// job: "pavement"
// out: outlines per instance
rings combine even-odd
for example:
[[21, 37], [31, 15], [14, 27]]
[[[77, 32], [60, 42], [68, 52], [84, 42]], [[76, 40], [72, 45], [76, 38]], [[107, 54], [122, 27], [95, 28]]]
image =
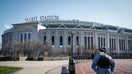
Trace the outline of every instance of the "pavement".
[[6, 61], [0, 62], [0, 66], [12, 66], [19, 67], [23, 67], [23, 69], [14, 73], [15, 74], [61, 74], [61, 70], [62, 66], [67, 66], [68, 64], [68, 60], [62, 60], [58, 61], [18, 61], [14, 62], [12, 61], [8, 61], [4, 62]]
[[[132, 59], [115, 59], [115, 65], [116, 69], [115, 67], [115, 73], [113, 74], [132, 74]], [[76, 74], [96, 74], [91, 68], [92, 61], [88, 61], [90, 62], [85, 62], [77, 64], [76, 65]]]
[[76, 65], [76, 74], [97, 74], [91, 69], [91, 65], [92, 61], [87, 61], [89, 62], [85, 62], [77, 64]]
[[61, 74], [62, 68], [63, 67], [67, 67], [68, 70], [68, 64], [64, 64], [66, 65], [58, 66], [56, 67], [51, 69], [45, 73], [43, 74]]
[[[12, 66], [19, 67], [23, 67], [23, 69], [19, 71], [14, 73], [15, 74], [61, 74], [62, 67], [67, 67], [68, 65], [68, 60], [61, 60], [59, 61], [19, 61], [15, 62], [11, 61], [6, 61], [0, 62], [0, 66]], [[115, 74], [132, 74], [132, 59], [117, 59], [115, 60], [116, 66]], [[92, 61], [87, 61], [82, 63], [76, 64], [76, 74], [97, 74], [91, 69], [91, 65]]]

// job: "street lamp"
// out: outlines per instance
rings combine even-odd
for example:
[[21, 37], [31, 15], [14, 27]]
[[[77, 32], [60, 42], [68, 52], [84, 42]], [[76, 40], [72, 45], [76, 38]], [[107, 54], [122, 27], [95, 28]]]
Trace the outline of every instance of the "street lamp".
[[71, 36], [71, 54], [70, 54], [72, 58], [73, 54], [73, 38], [74, 32], [70, 32]]
[[75, 62], [73, 58], [73, 38], [74, 32], [70, 32], [71, 36], [71, 50], [69, 60], [69, 74], [75, 74]]

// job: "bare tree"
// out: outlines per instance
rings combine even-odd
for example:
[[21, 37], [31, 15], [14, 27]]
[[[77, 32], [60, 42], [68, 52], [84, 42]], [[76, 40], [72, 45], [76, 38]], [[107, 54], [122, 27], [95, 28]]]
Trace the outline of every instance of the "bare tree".
[[11, 47], [10, 43], [7, 43], [3, 45], [1, 49], [2, 53], [2, 55], [6, 56], [10, 56], [11, 48]]
[[25, 55], [30, 56], [40, 56], [41, 52], [43, 48], [43, 45], [39, 42], [27, 41], [29, 42], [25, 42], [22, 44], [22, 48]]
[[49, 54], [51, 53], [53, 48], [52, 49], [52, 45], [48, 42], [46, 42], [46, 44], [44, 46], [44, 53], [46, 57], [51, 55]]
[[50, 56], [54, 56], [54, 57], [62, 55], [63, 50], [62, 52], [63, 49], [61, 48], [54, 48], [49, 52], [50, 54]]
[[71, 52], [71, 46], [67, 46], [67, 51], [66, 51], [69, 56], [70, 56]]
[[77, 51], [77, 55], [80, 55], [81, 51], [81, 46], [79, 45], [77, 46], [76, 47]]

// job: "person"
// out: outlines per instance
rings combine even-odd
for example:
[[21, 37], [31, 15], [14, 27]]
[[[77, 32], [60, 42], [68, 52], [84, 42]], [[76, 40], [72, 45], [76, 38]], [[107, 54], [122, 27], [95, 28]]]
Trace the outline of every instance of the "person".
[[115, 68], [115, 63], [111, 56], [110, 56], [106, 53], [106, 49], [107, 48], [103, 47], [99, 49], [100, 52], [99, 53], [94, 59], [92, 63], [91, 67], [96, 73], [97, 74], [114, 74]]

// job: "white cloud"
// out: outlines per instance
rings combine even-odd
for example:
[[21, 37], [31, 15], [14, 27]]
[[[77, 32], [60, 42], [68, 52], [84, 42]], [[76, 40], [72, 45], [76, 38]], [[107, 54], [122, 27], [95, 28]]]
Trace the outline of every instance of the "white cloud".
[[9, 29], [13, 26], [7, 23], [5, 23], [4, 26], [6, 29]]

